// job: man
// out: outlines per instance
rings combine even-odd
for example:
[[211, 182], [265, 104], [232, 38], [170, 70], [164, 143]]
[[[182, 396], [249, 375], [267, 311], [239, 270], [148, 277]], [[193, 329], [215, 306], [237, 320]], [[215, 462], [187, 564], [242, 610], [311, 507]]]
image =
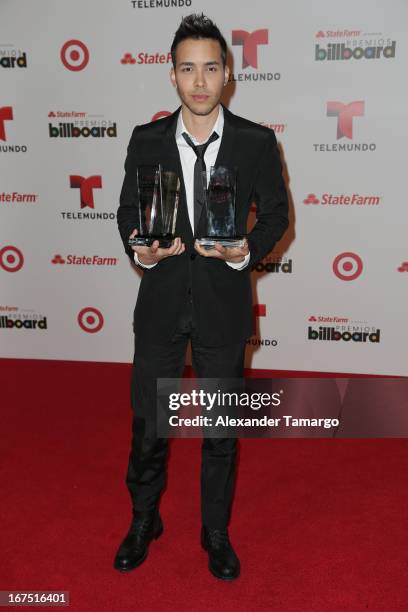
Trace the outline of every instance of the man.
[[[126, 481], [133, 503], [133, 516], [131, 526], [115, 557], [114, 567], [121, 571], [132, 570], [145, 560], [150, 542], [161, 535], [163, 527], [158, 508], [160, 495], [165, 485], [167, 439], [157, 437], [156, 430], [156, 378], [177, 378], [182, 376], [187, 344], [191, 341], [193, 365], [198, 378], [239, 378], [243, 376], [245, 343], [252, 334], [252, 297], [250, 279], [251, 267], [268, 254], [287, 228], [287, 198], [274, 131], [233, 114], [219, 102], [224, 88], [228, 81], [229, 70], [226, 64], [226, 42], [216, 25], [204, 15], [191, 15], [183, 19], [175, 35], [171, 49], [173, 65], [169, 76], [181, 99], [181, 106], [170, 117], [135, 127], [129, 144], [118, 214], [119, 229], [127, 254], [144, 270], [134, 315], [135, 353], [132, 374], [133, 435]], [[237, 439], [203, 438], [202, 447], [201, 488], [201, 545], [208, 552], [210, 572], [218, 578], [228, 580], [236, 578], [240, 572], [240, 562], [229, 540], [228, 527], [234, 485]], [[141, 164], [158, 164], [177, 173], [181, 181], [181, 195], [174, 244], [168, 249], [160, 248], [156, 240], [151, 247], [129, 247], [127, 239], [136, 235], [135, 210], [131, 204], [136, 190], [136, 167]], [[204, 249], [194, 240], [206, 233], [206, 218], [202, 211], [203, 199], [200, 195], [199, 173], [214, 165], [237, 169], [236, 228], [238, 234], [247, 234], [247, 221], [252, 201], [257, 203], [257, 222], [242, 247]]]

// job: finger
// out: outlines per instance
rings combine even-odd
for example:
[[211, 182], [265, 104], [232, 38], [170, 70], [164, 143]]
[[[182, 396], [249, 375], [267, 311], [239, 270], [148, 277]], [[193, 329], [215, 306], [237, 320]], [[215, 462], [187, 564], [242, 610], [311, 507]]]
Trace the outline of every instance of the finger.
[[134, 238], [138, 233], [137, 229], [134, 229], [130, 235], [129, 238]]
[[159, 247], [159, 241], [157, 240], [155, 240], [150, 247], [150, 251], [153, 255], [154, 254], [158, 251]]

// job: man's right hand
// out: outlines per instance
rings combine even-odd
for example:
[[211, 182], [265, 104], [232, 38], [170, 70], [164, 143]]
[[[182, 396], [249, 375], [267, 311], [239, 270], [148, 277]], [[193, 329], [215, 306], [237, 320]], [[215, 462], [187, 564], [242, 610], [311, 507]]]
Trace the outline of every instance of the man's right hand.
[[[179, 237], [175, 238], [171, 247], [167, 248], [159, 248], [159, 240], [155, 240], [151, 246], [131, 246], [131, 249], [136, 252], [139, 260], [141, 264], [150, 265], [158, 263], [161, 260], [168, 257], [182, 254], [185, 250], [185, 246]], [[129, 237], [130, 238], [134, 238], [138, 233], [135, 228]]]

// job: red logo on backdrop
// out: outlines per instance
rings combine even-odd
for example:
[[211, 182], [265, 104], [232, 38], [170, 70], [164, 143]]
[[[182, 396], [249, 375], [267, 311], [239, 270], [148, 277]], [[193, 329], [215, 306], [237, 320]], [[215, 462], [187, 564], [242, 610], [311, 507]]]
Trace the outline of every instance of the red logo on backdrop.
[[313, 315], [311, 315], [308, 320], [311, 322], [316, 322], [317, 320], [317, 318]]
[[171, 115], [172, 113], [168, 111], [158, 111], [158, 112], [154, 114], [151, 120], [152, 122], [160, 119]]
[[251, 33], [244, 30], [232, 30], [232, 45], [242, 45], [243, 48], [242, 53], [242, 68], [246, 68], [248, 65], [258, 69], [257, 47], [261, 44], [268, 44], [268, 29], [260, 29]]
[[5, 123], [4, 122], [9, 120], [13, 120], [13, 111], [11, 106], [0, 107], [0, 140], [6, 141]]
[[87, 65], [89, 61], [89, 50], [83, 42], [74, 39], [66, 42], [61, 49], [60, 54], [61, 60], [63, 64], [68, 70], [75, 71], [83, 70]]
[[132, 53], [124, 53], [124, 55], [121, 60], [120, 59], [121, 64], [134, 64], [136, 63], [136, 59], [133, 57]]
[[333, 271], [336, 276], [340, 279], [344, 281], [350, 281], [354, 280], [359, 277], [362, 272], [363, 268], [363, 263], [361, 258], [357, 254], [350, 252], [345, 252], [340, 254], [334, 259], [333, 264]]
[[320, 201], [316, 196], [316, 195], [312, 193], [311, 192], [303, 202], [305, 204], [312, 204], [316, 205], [320, 203]]
[[70, 188], [79, 188], [80, 190], [81, 209], [87, 207], [94, 208], [93, 188], [102, 189], [102, 181], [100, 175], [96, 175], [86, 178], [79, 175], [70, 175]]
[[22, 252], [17, 248], [11, 245], [3, 247], [0, 251], [0, 268], [1, 268], [8, 272], [17, 272], [23, 267], [24, 263], [24, 257]]
[[254, 304], [253, 307], [253, 333], [255, 336], [256, 332], [256, 321], [257, 317], [265, 317], [266, 315], [266, 304]]
[[65, 260], [60, 254], [56, 254], [51, 261], [52, 264], [65, 264]]
[[318, 31], [316, 34], [316, 38], [322, 38], [326, 36], [324, 32], [322, 31]]
[[85, 307], [79, 312], [77, 317], [78, 323], [82, 330], [88, 333], [94, 333], [99, 332], [102, 328], [104, 324], [104, 319], [102, 313], [98, 309], [91, 307]]
[[408, 272], [408, 261], [404, 261], [406, 262], [402, 262], [402, 264], [398, 267], [398, 271], [401, 272]]
[[342, 102], [334, 101], [327, 101], [327, 116], [335, 116], [338, 118], [337, 123], [337, 139], [344, 137], [351, 139], [353, 138], [352, 129], [352, 123], [353, 117], [364, 116], [364, 101], [355, 101], [348, 104], [343, 104]]

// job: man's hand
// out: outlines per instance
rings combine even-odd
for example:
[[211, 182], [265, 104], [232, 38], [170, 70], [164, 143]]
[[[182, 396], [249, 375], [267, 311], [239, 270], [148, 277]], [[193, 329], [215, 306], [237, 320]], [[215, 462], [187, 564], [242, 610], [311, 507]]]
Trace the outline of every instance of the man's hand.
[[[132, 250], [136, 252], [139, 260], [141, 264], [150, 265], [158, 263], [161, 260], [167, 257], [182, 254], [185, 250], [185, 245], [178, 236], [173, 242], [172, 246], [168, 248], [159, 248], [159, 241], [155, 240], [151, 246], [131, 246]], [[129, 238], [135, 237], [138, 233], [136, 229], [131, 234]]]
[[226, 262], [235, 263], [239, 263], [243, 262], [246, 256], [249, 252], [248, 244], [245, 238], [245, 244], [241, 247], [224, 247], [216, 242], [215, 247], [208, 250], [200, 245], [195, 241], [194, 247], [197, 252], [201, 255], [205, 257], [211, 257], [221, 259]]

